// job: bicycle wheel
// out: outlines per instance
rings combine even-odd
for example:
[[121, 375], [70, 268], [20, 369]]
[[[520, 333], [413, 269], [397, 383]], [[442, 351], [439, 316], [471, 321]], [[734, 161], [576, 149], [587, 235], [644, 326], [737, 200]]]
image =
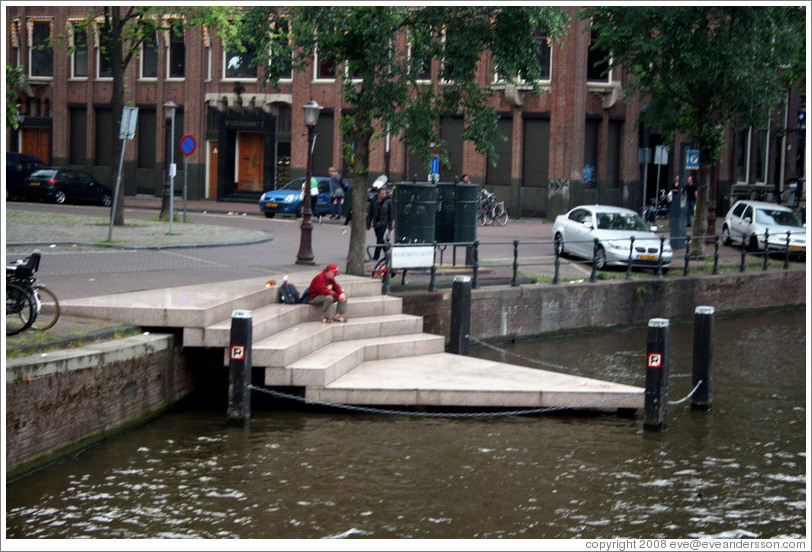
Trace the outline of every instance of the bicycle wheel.
[[15, 283], [7, 282], [6, 287], [6, 335], [15, 335], [29, 328], [36, 318], [36, 314], [35, 303], [32, 295], [29, 290]]
[[43, 285], [37, 283], [34, 288], [34, 292], [38, 294], [40, 305], [39, 311], [31, 327], [35, 330], [44, 331], [54, 326], [58, 319], [60, 314], [60, 308], [58, 300], [53, 292]]
[[477, 214], [477, 218], [476, 221], [479, 226], [484, 226], [486, 223], [488, 218], [486, 213], [484, 210], [480, 210]]
[[501, 226], [505, 226], [507, 223], [509, 218], [507, 210], [505, 207], [503, 202], [501, 202], [494, 208], [494, 221]]

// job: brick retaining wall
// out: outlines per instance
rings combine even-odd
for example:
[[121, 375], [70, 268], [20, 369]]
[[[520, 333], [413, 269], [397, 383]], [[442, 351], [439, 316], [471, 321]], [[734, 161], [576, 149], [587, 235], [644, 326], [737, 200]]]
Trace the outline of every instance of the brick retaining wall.
[[124, 339], [90, 345], [80, 348], [8, 360], [6, 370], [6, 455], [7, 477], [13, 477], [65, 454], [72, 452], [146, 420], [174, 404], [194, 389], [193, 375], [172, 335], [145, 334]]
[[[596, 283], [527, 284], [516, 287], [506, 286], [493, 286], [472, 290], [471, 307], [471, 336], [481, 339], [526, 336], [568, 330], [646, 323], [651, 318], [671, 318], [693, 317], [696, 306], [712, 306], [720, 313], [802, 305], [806, 304], [806, 275], [804, 267], [785, 270], [634, 280], [621, 279]], [[404, 301], [404, 313], [424, 316], [424, 331], [450, 337], [451, 291], [444, 290], [437, 292], [407, 292], [397, 293]]]

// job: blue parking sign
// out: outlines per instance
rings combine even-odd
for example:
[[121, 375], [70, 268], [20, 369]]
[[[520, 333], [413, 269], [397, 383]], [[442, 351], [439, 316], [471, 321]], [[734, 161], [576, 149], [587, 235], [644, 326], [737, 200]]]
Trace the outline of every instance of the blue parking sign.
[[686, 149], [685, 169], [692, 170], [699, 170], [699, 165], [700, 149]]

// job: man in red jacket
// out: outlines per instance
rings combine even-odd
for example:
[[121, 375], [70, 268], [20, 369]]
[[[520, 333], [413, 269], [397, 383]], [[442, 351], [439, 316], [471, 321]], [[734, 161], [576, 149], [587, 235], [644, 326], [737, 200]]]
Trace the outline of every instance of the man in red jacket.
[[[314, 277], [309, 286], [309, 304], [323, 306], [322, 322], [329, 323], [333, 321], [340, 322], [346, 322], [346, 317], [347, 297], [342, 288], [334, 278], [339, 274], [337, 264], [330, 264], [321, 272]], [[338, 313], [334, 316], [331, 314], [335, 309]]]

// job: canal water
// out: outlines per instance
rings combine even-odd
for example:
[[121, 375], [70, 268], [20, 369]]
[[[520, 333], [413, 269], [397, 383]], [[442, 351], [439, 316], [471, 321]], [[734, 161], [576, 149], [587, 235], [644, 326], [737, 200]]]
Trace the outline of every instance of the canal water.
[[[642, 413], [632, 416], [563, 413], [525, 416], [435, 417], [344, 412], [332, 410], [255, 409], [249, 428], [226, 426], [224, 409], [187, 406], [6, 486], [6, 538], [239, 538], [264, 539], [371, 538], [513, 538], [556, 539], [624, 537], [645, 538], [804, 538], [807, 534], [807, 354], [805, 310], [716, 319], [714, 398], [711, 412], [691, 410], [688, 402], [670, 407], [665, 431], [643, 430]], [[577, 374], [644, 386], [646, 327], [530, 339], [494, 348], [474, 347], [473, 355], [546, 368], [552, 364]], [[693, 322], [671, 322], [671, 403], [690, 393]]]

